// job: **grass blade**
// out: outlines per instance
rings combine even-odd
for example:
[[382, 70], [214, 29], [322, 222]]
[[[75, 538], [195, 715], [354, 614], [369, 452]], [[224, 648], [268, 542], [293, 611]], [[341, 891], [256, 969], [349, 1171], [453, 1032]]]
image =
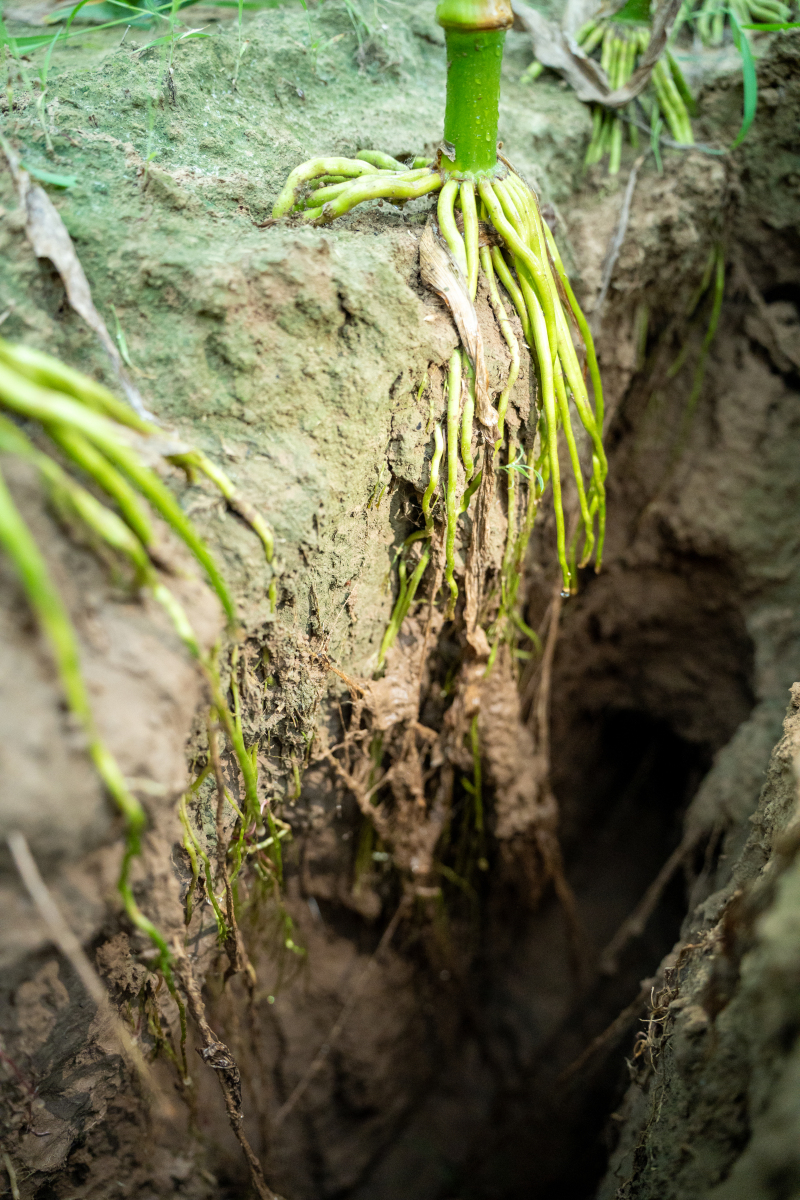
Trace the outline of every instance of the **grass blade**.
[[733, 12], [729, 10], [729, 16], [734, 42], [742, 58], [743, 84], [743, 117], [742, 124], [736, 138], [732, 144], [731, 149], [738, 147], [743, 141], [751, 126], [756, 113], [758, 92], [757, 76], [755, 64], [749, 43]]
[[77, 176], [58, 174], [33, 166], [25, 160], [21, 160], [19, 165], [31, 175], [35, 179], [40, 182], [64, 189], [69, 189], [75, 186], [78, 180]]

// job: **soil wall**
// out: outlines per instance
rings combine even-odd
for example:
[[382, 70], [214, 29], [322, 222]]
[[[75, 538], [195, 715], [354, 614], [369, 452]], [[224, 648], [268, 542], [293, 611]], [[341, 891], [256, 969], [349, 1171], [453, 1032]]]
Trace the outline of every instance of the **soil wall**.
[[[302, 956], [287, 951], [274, 902], [252, 904], [242, 927], [258, 983], [224, 986], [211, 906], [198, 904], [186, 937], [216, 1028], [243, 1070], [245, 1126], [273, 1187], [291, 1200], [591, 1197], [602, 1196], [788, 1200], [800, 1187], [796, 978], [800, 969], [793, 757], [800, 745], [794, 708], [777, 747], [790, 687], [800, 677], [798, 404], [800, 267], [797, 138], [800, 38], [789, 34], [759, 62], [761, 104], [752, 134], [734, 156], [666, 153], [663, 174], [645, 160], [604, 310], [593, 314], [610, 413], [609, 542], [605, 569], [564, 606], [553, 667], [550, 775], [567, 878], [576, 899], [571, 921], [523, 838], [492, 839], [474, 903], [429, 886], [378, 949], [413, 870], [395, 845], [355, 870], [364, 826], [355, 798], [322, 755], [341, 739], [352, 701], [344, 676], [370, 679], [392, 605], [395, 551], [415, 524], [430, 455], [428, 421], [442, 412], [442, 368], [457, 339], [447, 312], [419, 281], [418, 244], [431, 202], [370, 208], [322, 231], [267, 221], [273, 200], [292, 166], [317, 154], [376, 147], [399, 157], [434, 150], [443, 112], [443, 40], [428, 2], [355, 31], [345, 4], [329, 0], [309, 15], [278, 7], [249, 21], [235, 90], [236, 28], [209, 9], [207, 38], [177, 43], [170, 77], [147, 31], [89, 36], [53, 56], [47, 116], [58, 166], [78, 179], [56, 202], [111, 329], [118, 317], [142, 393], [157, 416], [219, 462], [276, 529], [277, 561], [268, 567], [256, 536], [202, 484], [170, 479], [231, 581], [244, 630], [242, 692], [247, 741], [258, 742], [262, 790], [292, 829], [285, 896]], [[24, 1198], [244, 1196], [248, 1178], [211, 1071], [197, 1061], [181, 1094], [163, 1036], [178, 1020], [115, 901], [121, 834], [66, 717], [49, 657], [8, 567], [0, 562], [0, 813], [3, 831], [19, 828], [153, 1066], [160, 1100], [150, 1110], [71, 966], [54, 951], [3, 849], [0, 1021], [4, 1137]], [[68, 596], [101, 729], [152, 816], [136, 880], [140, 903], [170, 936], [183, 938], [188, 867], [175, 806], [206, 743], [203, 686], [160, 615], [117, 587], [89, 550], [63, 534], [26, 470], [3, 461], [13, 491]], [[519, 83], [531, 56], [522, 34], [509, 34], [500, 129], [506, 152], [555, 209], [558, 237], [591, 313], [634, 153], [627, 150], [621, 182], [581, 171], [592, 118], [553, 77]], [[113, 383], [94, 338], [67, 305], [58, 275], [31, 254], [10, 174], [0, 167], [0, 309], [5, 337], [42, 347]], [[697, 137], [729, 145], [741, 115], [741, 82], [723, 60], [708, 67]], [[553, 609], [553, 528], [542, 512], [526, 575], [526, 620], [537, 629]], [[725, 299], [694, 412], [686, 409], [709, 320], [710, 296], [686, 314], [715, 247], [726, 255]], [[465, 645], [443, 630], [430, 672], [442, 688], [425, 721], [440, 729]], [[48, 165], [33, 101], [22, 89], [6, 124], [32, 166]], [[181, 595], [207, 647], [223, 629], [214, 600], [186, 563]], [[483, 753], [525, 781], [535, 762], [499, 736]], [[630, 937], [608, 945], [669, 860], [674, 867]], [[538, 675], [527, 673], [510, 729], [534, 726]], [[525, 371], [512, 399], [511, 424], [524, 432], [536, 394]], [[498, 339], [488, 347], [491, 382], [498, 387], [507, 363]], [[199, 828], [213, 836], [212, 800], [200, 794]], [[401, 682], [407, 642], [390, 667]], [[283, 1109], [313, 1063], [303, 1095]]]

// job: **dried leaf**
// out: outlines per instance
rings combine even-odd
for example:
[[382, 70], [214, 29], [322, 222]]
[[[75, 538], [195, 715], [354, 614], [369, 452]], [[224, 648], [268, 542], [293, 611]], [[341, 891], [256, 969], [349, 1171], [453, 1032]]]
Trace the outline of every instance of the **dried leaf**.
[[476, 379], [476, 414], [488, 440], [494, 443], [498, 436], [497, 414], [490, 401], [488, 391], [488, 379], [485, 362], [482, 336], [480, 332], [477, 313], [468, 292], [466, 283], [448, 250], [436, 233], [432, 219], [427, 224], [420, 242], [420, 266], [422, 279], [445, 303], [451, 312], [463, 344], [474, 366]]
[[71, 306], [97, 335], [109, 356], [126, 397], [132, 408], [142, 417], [153, 420], [153, 416], [148, 412], [138, 391], [126, 374], [119, 351], [93, 301], [89, 284], [69, 234], [58, 212], [42, 188], [32, 183], [29, 172], [22, 167], [19, 159], [4, 138], [2, 146], [15, 182], [21, 207], [26, 212], [26, 232], [37, 257], [49, 259], [60, 275]]

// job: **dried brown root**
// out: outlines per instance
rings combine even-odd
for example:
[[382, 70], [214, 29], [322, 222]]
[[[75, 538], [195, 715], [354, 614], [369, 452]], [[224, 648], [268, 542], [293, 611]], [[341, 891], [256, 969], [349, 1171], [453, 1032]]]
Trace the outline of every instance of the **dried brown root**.
[[587, 1064], [597, 1053], [614, 1045], [630, 1027], [632, 1023], [645, 1006], [653, 985], [653, 979], [643, 980], [640, 990], [635, 997], [600, 1034], [596, 1036], [575, 1060], [559, 1075], [556, 1082], [562, 1084], [567, 1082], [582, 1071]]
[[217, 1038], [208, 1022], [200, 987], [195, 978], [185, 951], [177, 942], [174, 948], [174, 968], [177, 979], [186, 996], [188, 1008], [199, 1030], [203, 1043], [198, 1052], [203, 1061], [217, 1073], [232, 1131], [239, 1142], [249, 1167], [253, 1187], [260, 1200], [281, 1200], [266, 1183], [261, 1165], [246, 1136], [243, 1127], [242, 1094], [240, 1071], [232, 1054], [226, 1045]]
[[[233, 893], [227, 866], [227, 844], [224, 833], [223, 819], [227, 800], [227, 796], [217, 739], [217, 730], [214, 724], [209, 720], [207, 730], [209, 752], [217, 793], [216, 824], [216, 844], [217, 872], [224, 885], [226, 900], [226, 932], [224, 947], [229, 963], [224, 975], [224, 982], [234, 975], [244, 971], [247, 988], [251, 991], [256, 982], [255, 971], [249, 959], [236, 918]], [[209, 879], [208, 888], [214, 885]]]
[[[353, 700], [348, 727], [340, 744], [321, 752], [391, 854], [394, 865], [421, 896], [438, 892], [440, 866], [436, 856], [441, 837], [451, 820], [454, 782], [482, 773], [494, 796], [491, 824], [506, 874], [514, 878], [530, 906], [536, 906], [547, 884], [552, 882], [567, 917], [576, 972], [584, 958], [575, 901], [566, 879], [556, 833], [558, 809], [548, 782], [549, 768], [546, 729], [549, 719], [550, 668], [558, 630], [558, 613], [552, 621], [544, 674], [540, 681], [539, 738], [524, 724], [516, 674], [508, 646], [503, 644], [490, 673], [486, 669], [489, 647], [475, 636], [481, 629], [476, 619], [466, 637], [473, 650], [454, 681], [454, 695], [439, 732], [426, 728], [418, 718], [428, 682], [426, 676], [431, 631], [443, 623], [442, 615], [431, 607], [424, 628], [422, 618], [409, 617], [402, 638], [389, 652], [385, 677], [369, 684]], [[480, 504], [477, 536], [473, 540], [467, 575], [468, 607], [476, 614], [487, 563], [481, 556]], [[485, 832], [482, 798], [476, 796], [475, 835], [483, 847]], [[475, 851], [480, 869], [489, 869], [483, 848]]]
[[682, 840], [666, 861], [635, 909], [622, 923], [602, 953], [599, 966], [600, 973], [610, 975], [615, 974], [618, 969], [619, 958], [630, 941], [641, 936], [666, 887], [678, 869], [694, 851], [702, 834], [702, 829], [696, 828], [687, 831]]
[[174, 1108], [167, 1098], [157, 1087], [152, 1073], [138, 1045], [112, 1005], [106, 988], [86, 954], [79, 940], [70, 927], [44, 881], [23, 834], [13, 830], [8, 836], [8, 845], [21, 878], [54, 943], [70, 964], [93, 1002], [109, 1026], [122, 1051], [124, 1057], [134, 1069], [151, 1110], [162, 1119], [170, 1119], [174, 1114]]

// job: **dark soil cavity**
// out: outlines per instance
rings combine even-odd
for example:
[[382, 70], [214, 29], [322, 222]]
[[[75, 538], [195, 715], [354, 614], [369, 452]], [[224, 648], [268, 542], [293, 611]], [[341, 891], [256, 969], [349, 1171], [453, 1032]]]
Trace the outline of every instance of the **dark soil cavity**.
[[615, 1127], [609, 1120], [629, 1080], [619, 1050], [629, 1047], [642, 1004], [572, 1079], [561, 1078], [585, 1048], [623, 1012], [678, 939], [690, 889], [712, 868], [720, 844], [712, 832], [667, 883], [641, 934], [629, 940], [612, 972], [602, 970], [601, 953], [681, 841], [685, 813], [714, 757], [752, 710], [752, 647], [722, 565], [691, 562], [675, 572], [618, 572], [592, 582], [568, 610], [554, 676], [553, 779], [562, 814], [562, 842], [580, 927], [576, 938], [555, 895], [549, 894], [535, 913], [527, 912], [523, 896], [494, 890], [467, 986], [471, 1000], [459, 1016], [455, 1044], [435, 1073], [433, 1087], [359, 1198], [513, 1200], [590, 1200], [605, 1172]]
[[[289, 169], [312, 155], [376, 147], [399, 156], [432, 148], [441, 134], [444, 50], [430, 0], [415, 5], [407, 26], [392, 9], [381, 32], [359, 50], [345, 3], [329, 0], [311, 11], [323, 50], [308, 52], [306, 17], [285, 6], [255, 16], [234, 94], [235, 30], [209, 9], [209, 37], [177, 45], [171, 96], [156, 52], [96, 36], [52, 58], [53, 136], [61, 170], [78, 174], [76, 187], [56, 198], [104, 315], [118, 312], [146, 400], [166, 422], [222, 464], [277, 532], [280, 606], [270, 612], [262, 546], [204, 487], [171, 480], [224, 567], [242, 613], [245, 733], [261, 743], [263, 778], [295, 838], [287, 854], [287, 903], [305, 958], [283, 953], [275, 905], [258, 903], [242, 926], [259, 981], [250, 995], [238, 975], [226, 985], [209, 910], [198, 905], [189, 940], [213, 1026], [241, 1066], [246, 1130], [272, 1186], [288, 1200], [779, 1200], [800, 1195], [800, 964], [796, 757], [800, 749], [800, 693], [783, 727], [788, 690], [800, 676], [800, 361], [797, 130], [800, 123], [800, 36], [776, 40], [759, 60], [760, 108], [752, 133], [734, 156], [665, 153], [663, 174], [645, 162], [597, 338], [609, 409], [610, 499], [606, 564], [562, 610], [551, 688], [551, 777], [568, 889], [546, 885], [532, 840], [490, 838], [474, 901], [456, 888], [420, 896], [388, 946], [373, 958], [401, 898], [404, 868], [379, 849], [361, 890], [354, 870], [365, 821], [328, 761], [305, 753], [339, 740], [353, 700], [338, 674], [369, 678], [391, 607], [392, 564], [427, 477], [429, 402], [416, 397], [426, 371], [441, 414], [441, 369], [457, 339], [447, 316], [419, 282], [417, 245], [430, 202], [360, 212], [328, 230], [262, 224]], [[251, 1193], [214, 1077], [191, 1048], [193, 1090], [182, 1098], [157, 1028], [177, 1034], [177, 1015], [115, 902], [119, 832], [67, 723], [50, 663], [11, 576], [0, 563], [0, 819], [23, 829], [54, 893], [149, 1056], [162, 1104], [154, 1116], [70, 966], [54, 952], [6, 856], [0, 858], [0, 1115], [24, 1200], [234, 1200]], [[181, 938], [188, 869], [175, 807], [203, 734], [206, 708], [197, 675], [157, 613], [114, 590], [101, 566], [52, 520], [31, 477], [9, 470], [12, 488], [68, 595], [103, 733], [130, 778], [145, 778], [152, 824], [135, 880], [140, 903], [171, 937]], [[634, 152], [616, 181], [582, 172], [591, 116], [554, 78], [520, 84], [531, 53], [521, 34], [509, 33], [500, 128], [507, 152], [559, 211], [559, 235], [590, 313]], [[45, 348], [109, 381], [107, 366], [46, 265], [33, 258], [8, 172], [0, 168], [0, 310], [4, 335]], [[718, 57], [701, 88], [698, 137], [729, 146], [741, 121], [741, 78]], [[686, 409], [710, 312], [707, 298], [691, 323], [685, 309], [716, 246], [727, 256], [725, 302], [695, 412]], [[554, 592], [553, 527], [543, 512], [530, 551], [526, 620], [539, 628]], [[464, 647], [448, 627], [438, 642], [425, 722], [442, 726]], [[679, 847], [685, 849], [646, 919], [612, 962], [603, 953]], [[48, 168], [31, 97], [17, 95], [15, 134], [32, 165]], [[187, 579], [186, 604], [207, 645], [221, 628], [208, 591]], [[522, 718], [530, 724], [537, 667], [521, 679]], [[509, 420], [523, 420], [531, 383], [523, 371]], [[307, 1091], [279, 1125], [282, 1107], [315, 1062]], [[500, 378], [499, 336], [487, 351], [494, 385]], [[197, 823], [214, 830], [210, 801]]]
[[[686, 904], [685, 882], [681, 875], [665, 891], [643, 934], [624, 954], [614, 977], [597, 977], [596, 958], [618, 924], [635, 905], [680, 838], [680, 817], [704, 770], [703, 756], [665, 726], [639, 714], [621, 712], [608, 716], [601, 734], [595, 770], [584, 778], [586, 799], [579, 836], [567, 855], [568, 877], [574, 890], [583, 927], [578, 963], [570, 960], [564, 914], [553, 896], [527, 921], [509, 905], [484, 930], [484, 950], [476, 970], [474, 1007], [458, 1055], [460, 1062], [449, 1069], [447, 1095], [430, 1095], [402, 1143], [420, 1169], [420, 1147], [444, 1169], [460, 1131], [466, 1151], [463, 1161], [450, 1163], [453, 1178], [446, 1189], [431, 1187], [425, 1175], [414, 1175], [413, 1196], [525, 1197], [582, 1199], [593, 1195], [607, 1162], [606, 1123], [624, 1089], [624, 1073], [618, 1055], [605, 1056], [580, 1076], [580, 1086], [559, 1083], [558, 1076], [596, 1036], [623, 1010], [677, 939]], [[383, 1173], [377, 1186], [360, 1194], [401, 1196], [405, 1182], [392, 1189]], [[478, 1078], [464, 1069], [471, 1050], [484, 1060]], [[484, 1110], [479, 1124], [473, 1109]]]

